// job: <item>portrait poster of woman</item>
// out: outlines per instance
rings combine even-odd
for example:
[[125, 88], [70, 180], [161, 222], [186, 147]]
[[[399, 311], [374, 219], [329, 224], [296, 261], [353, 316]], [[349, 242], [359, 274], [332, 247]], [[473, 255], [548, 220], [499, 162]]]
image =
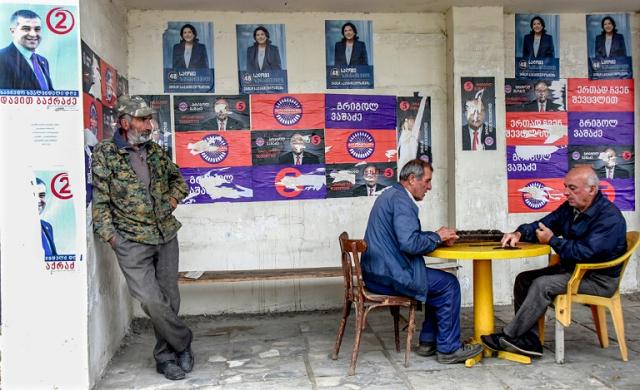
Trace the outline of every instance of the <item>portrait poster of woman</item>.
[[168, 26], [163, 35], [164, 93], [215, 93], [214, 77], [213, 22], [168, 22]]
[[586, 15], [587, 46], [589, 58], [589, 78], [593, 80], [616, 79], [629, 79], [633, 78], [631, 45], [630, 22], [629, 14], [600, 14], [596, 15]]
[[325, 20], [326, 73], [327, 83], [327, 89], [374, 89], [373, 64], [373, 33], [371, 20]]
[[238, 67], [240, 94], [288, 93], [288, 88], [285, 24], [236, 24]]
[[559, 79], [559, 15], [528, 14], [515, 14], [515, 60], [516, 78], [531, 80], [540, 79], [555, 80]]

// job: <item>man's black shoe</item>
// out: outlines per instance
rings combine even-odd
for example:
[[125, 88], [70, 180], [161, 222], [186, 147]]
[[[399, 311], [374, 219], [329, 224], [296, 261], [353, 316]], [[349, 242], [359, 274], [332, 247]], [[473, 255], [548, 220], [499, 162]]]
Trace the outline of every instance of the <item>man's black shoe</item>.
[[420, 342], [418, 349], [416, 352], [418, 355], [426, 357], [434, 355], [437, 351], [435, 342]]
[[500, 339], [506, 336], [504, 333], [495, 333], [493, 334], [485, 335], [481, 336], [481, 340], [485, 347], [489, 349], [494, 352], [502, 351], [504, 350], [500, 344]]
[[500, 344], [504, 350], [509, 352], [527, 355], [527, 356], [536, 357], [542, 356], [543, 350], [539, 339], [535, 334], [528, 332], [520, 337], [513, 338], [505, 336], [499, 340]]
[[483, 346], [480, 344], [463, 344], [459, 349], [449, 354], [444, 354], [438, 351], [438, 362], [444, 364], [450, 364], [464, 362], [468, 359], [472, 358], [476, 356], [482, 352]]
[[185, 378], [185, 372], [178, 366], [174, 360], [169, 360], [157, 365], [156, 368], [158, 373], [164, 374], [167, 379], [174, 380], [180, 380]]
[[194, 355], [191, 349], [191, 342], [185, 349], [185, 350], [177, 354], [178, 364], [181, 369], [186, 373], [190, 372], [194, 365]]

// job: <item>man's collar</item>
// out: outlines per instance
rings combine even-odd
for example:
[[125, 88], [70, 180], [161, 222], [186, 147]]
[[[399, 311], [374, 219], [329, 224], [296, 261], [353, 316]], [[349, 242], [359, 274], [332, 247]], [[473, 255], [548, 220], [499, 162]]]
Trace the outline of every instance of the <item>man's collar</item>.
[[32, 55], [35, 54], [35, 51], [31, 51], [19, 44], [15, 44], [15, 42], [12, 42], [12, 43], [17, 49], [25, 58], [30, 60]]

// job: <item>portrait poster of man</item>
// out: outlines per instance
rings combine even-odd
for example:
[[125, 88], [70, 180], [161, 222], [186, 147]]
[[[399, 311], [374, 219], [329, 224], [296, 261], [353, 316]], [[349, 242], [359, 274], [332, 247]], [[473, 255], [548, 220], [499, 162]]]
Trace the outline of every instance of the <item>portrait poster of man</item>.
[[566, 79], [552, 80], [541, 80], [505, 79], [505, 104], [507, 112], [566, 112], [566, 98], [567, 92], [566, 83]]
[[117, 77], [115, 68], [110, 65], [102, 58], [100, 68], [102, 82], [101, 80], [102, 89], [101, 93], [102, 97], [101, 100], [104, 105], [112, 108], [114, 105], [117, 98], [116, 94], [117, 82]]
[[170, 21], [162, 36], [163, 44], [163, 65], [164, 72], [163, 76], [165, 93], [215, 93], [214, 76], [214, 31], [212, 22], [178, 22]]
[[288, 83], [285, 26], [284, 24], [236, 24], [238, 69], [240, 94], [275, 94], [288, 93]]
[[0, 95], [27, 94], [23, 91], [38, 91], [30, 95], [53, 96], [62, 92], [64, 96], [79, 96], [80, 86], [79, 74], [81, 63], [78, 50], [69, 50], [79, 45], [78, 7], [71, 5], [33, 4], [26, 2], [0, 3], [0, 31], [4, 31], [4, 42], [0, 46]]
[[118, 97], [125, 94], [129, 94], [129, 87], [128, 80], [124, 75], [119, 72], [117, 72], [117, 95]]
[[530, 14], [515, 14], [515, 60], [516, 78], [532, 80], [539, 79], [557, 80], [559, 76], [559, 44], [560, 40], [559, 15]]
[[431, 147], [431, 112], [430, 97], [424, 97], [414, 96], [412, 97], [397, 97], [396, 117], [397, 119], [398, 171], [404, 166], [404, 164], [412, 159], [418, 158], [428, 162], [432, 162]]
[[586, 15], [586, 21], [589, 79], [594, 80], [621, 79], [633, 79], [631, 44], [631, 30], [629, 14], [598, 14], [596, 15]]
[[463, 116], [462, 121], [462, 127], [460, 132], [462, 139], [462, 151], [481, 151], [496, 150], [497, 139], [496, 134], [495, 88], [495, 80], [491, 77], [462, 77], [461, 82], [462, 112]]
[[260, 130], [251, 132], [252, 166], [281, 165], [290, 165], [294, 166], [303, 165], [324, 165], [325, 160], [324, 155], [325, 144], [324, 141], [324, 129], [315, 129], [311, 130], [284, 130], [262, 131]]
[[251, 126], [250, 105], [250, 99], [248, 95], [176, 95], [173, 97], [174, 105], [175, 132], [190, 131], [223, 131], [250, 130]]
[[53, 271], [72, 270], [71, 263], [76, 261], [76, 222], [72, 188], [67, 171], [36, 170], [32, 179], [32, 183], [37, 204], [34, 204], [40, 216], [41, 236], [38, 241], [42, 243], [44, 254], [45, 269]]
[[153, 119], [152, 123], [153, 127], [152, 132], [152, 140], [161, 147], [165, 153], [169, 158], [173, 158], [173, 136], [171, 117], [171, 106], [170, 95], [140, 95], [145, 101], [149, 107], [157, 111], [155, 114], [152, 114]]
[[374, 89], [373, 53], [373, 32], [371, 20], [325, 20], [326, 73], [327, 89]]
[[103, 126], [103, 131], [102, 136], [99, 140], [105, 139], [113, 137], [119, 126], [117, 112], [112, 108], [103, 104], [102, 110]]

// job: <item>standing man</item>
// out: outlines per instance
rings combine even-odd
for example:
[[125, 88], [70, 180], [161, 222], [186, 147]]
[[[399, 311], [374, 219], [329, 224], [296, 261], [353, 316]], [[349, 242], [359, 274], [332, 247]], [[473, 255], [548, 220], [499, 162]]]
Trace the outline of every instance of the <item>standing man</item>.
[[[518, 241], [537, 242], [550, 245], [560, 257], [559, 264], [536, 270], [522, 272], [516, 278], [514, 286], [514, 301], [515, 315], [509, 324], [503, 328], [503, 332], [481, 336], [482, 342], [488, 348], [494, 351], [504, 350], [531, 356], [542, 356], [542, 347], [539, 337], [538, 321], [545, 313], [552, 299], [556, 296], [567, 292], [567, 285], [577, 263], [600, 263], [612, 260], [624, 254], [627, 250], [626, 239], [626, 222], [619, 209], [603, 195], [599, 189], [599, 180], [595, 172], [589, 167], [579, 167], [571, 169], [565, 178], [565, 187], [564, 194], [568, 200], [554, 211], [538, 221], [528, 224], [520, 225], [515, 232], [505, 234], [502, 240], [502, 247], [514, 247]], [[607, 297], [611, 297], [617, 289], [622, 264], [607, 269], [588, 271], [580, 283], [578, 293]]]
[[463, 345], [460, 340], [460, 309], [461, 299], [459, 282], [455, 276], [442, 270], [430, 269], [425, 266], [423, 256], [441, 245], [452, 245], [457, 238], [456, 229], [451, 229], [443, 226], [435, 232], [422, 231], [416, 202], [421, 201], [430, 189], [433, 169], [431, 164], [417, 158], [406, 163], [401, 170], [399, 177], [400, 181], [382, 193], [376, 200], [370, 214], [365, 236], [368, 248], [362, 255], [363, 278], [368, 289], [374, 293], [393, 295], [405, 295], [425, 303], [425, 318], [419, 340], [420, 345], [417, 353], [422, 356], [438, 355], [438, 362], [446, 364], [462, 362], [481, 353], [483, 347], [479, 344]]
[[316, 155], [305, 151], [306, 147], [305, 143], [309, 140], [308, 136], [305, 138], [301, 133], [294, 133], [290, 139], [291, 152], [284, 153], [279, 158], [278, 165], [300, 165], [319, 164], [319, 157]]
[[217, 116], [204, 122], [201, 124], [201, 130], [215, 130], [219, 131], [234, 130], [240, 130], [245, 129], [244, 123], [229, 117], [230, 112], [229, 108], [229, 104], [227, 100], [223, 98], [217, 98], [214, 103], [214, 111]]
[[178, 316], [180, 301], [178, 286], [178, 273], [179, 251], [177, 232], [182, 224], [171, 214], [188, 193], [188, 187], [177, 166], [166, 155], [158, 145], [152, 142], [152, 114], [157, 112], [149, 107], [140, 96], [122, 95], [115, 103], [120, 128], [113, 137], [100, 142], [95, 146], [92, 158], [93, 206], [92, 211], [95, 232], [101, 241], [108, 242], [114, 250], [132, 296], [140, 301], [144, 312], [150, 317], [153, 324], [157, 341], [154, 352], [158, 372], [173, 380], [183, 379], [193, 366], [194, 358], [191, 348], [193, 333]]
[[462, 127], [463, 145], [462, 150], [470, 150], [474, 151], [487, 150], [496, 150], [496, 131], [494, 126], [484, 122], [485, 118], [485, 105], [480, 98], [470, 97], [465, 103], [464, 113], [468, 124]]
[[37, 90], [54, 90], [50, 76], [49, 64], [46, 58], [35, 53], [41, 41], [41, 20], [37, 13], [29, 10], [18, 10], [12, 14], [10, 21], [10, 31], [13, 37], [13, 42], [0, 51], [0, 89]]
[[523, 107], [523, 111], [530, 112], [555, 112], [560, 111], [560, 105], [557, 104], [548, 99], [549, 93], [549, 84], [545, 81], [538, 81], [534, 87], [536, 99], [526, 103]]

